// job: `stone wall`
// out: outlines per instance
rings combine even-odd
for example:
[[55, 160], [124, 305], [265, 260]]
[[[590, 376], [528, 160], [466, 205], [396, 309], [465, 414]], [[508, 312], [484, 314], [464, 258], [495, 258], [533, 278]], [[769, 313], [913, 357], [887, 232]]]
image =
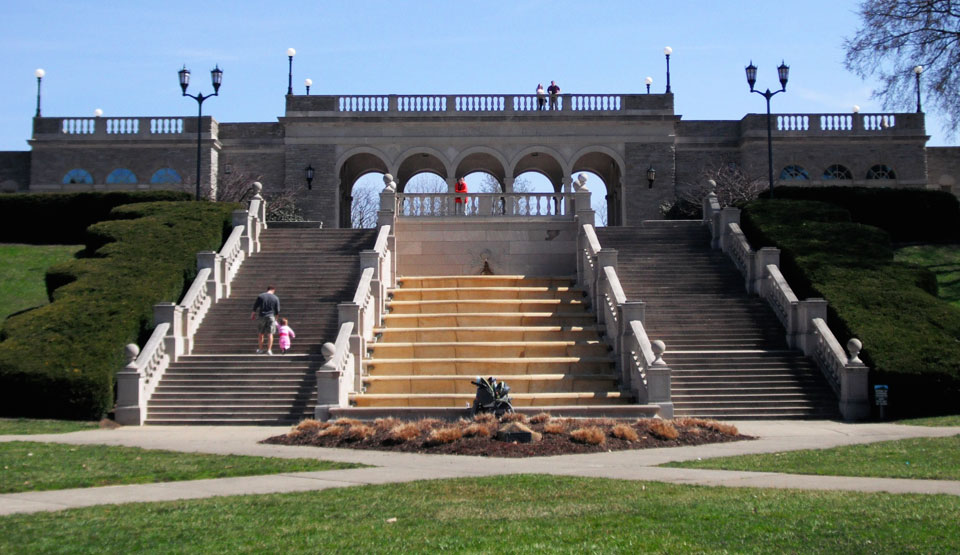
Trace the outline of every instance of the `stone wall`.
[[928, 187], [951, 192], [960, 197], [960, 147], [928, 147], [926, 150], [928, 183]]
[[10, 151], [6, 152], [0, 152], [0, 192], [12, 192], [23, 191], [28, 188], [30, 181], [30, 173], [31, 153], [28, 151]]
[[397, 225], [397, 271], [400, 276], [435, 275], [480, 275], [486, 261], [489, 271], [499, 275], [555, 276], [575, 275], [577, 227], [573, 221], [518, 221], [514, 218], [489, 218], [454, 221], [447, 219], [417, 218], [399, 218]]

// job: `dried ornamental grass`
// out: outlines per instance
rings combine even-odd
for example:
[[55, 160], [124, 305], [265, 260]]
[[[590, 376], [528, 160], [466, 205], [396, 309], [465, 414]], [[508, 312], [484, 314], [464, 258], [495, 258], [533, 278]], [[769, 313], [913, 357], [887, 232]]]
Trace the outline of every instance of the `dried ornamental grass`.
[[366, 424], [359, 424], [350, 427], [343, 435], [343, 438], [354, 441], [360, 441], [368, 439], [376, 434], [375, 428]]
[[336, 424], [327, 427], [319, 431], [317, 434], [318, 437], [338, 437], [342, 435], [348, 428], [347, 426], [337, 425]]
[[318, 430], [322, 428], [322, 423], [314, 419], [306, 419], [297, 424], [294, 429], [299, 432], [303, 432], [314, 431]]
[[474, 422], [491, 424], [497, 422], [497, 419], [494, 414], [490, 413], [480, 413], [473, 417]]
[[394, 417], [385, 417], [383, 418], [377, 418], [374, 422], [374, 427], [379, 430], [384, 431], [389, 430], [402, 422]]
[[580, 443], [595, 445], [600, 445], [605, 443], [605, 435], [602, 429], [596, 426], [587, 426], [574, 430], [570, 433], [571, 439]]
[[697, 418], [682, 418], [673, 420], [675, 424], [681, 427], [688, 428], [700, 428], [714, 431], [720, 434], [733, 437], [739, 435], [739, 431], [734, 425], [722, 423], [717, 421]]
[[527, 422], [527, 416], [522, 413], [512, 412], [514, 413], [506, 413], [502, 415], [499, 419], [501, 423], [505, 423], [516, 422], [523, 423]]
[[434, 429], [427, 438], [426, 445], [436, 445], [450, 443], [459, 440], [463, 437], [463, 433], [459, 427], [443, 427], [445, 428]]
[[345, 417], [341, 417], [334, 421], [334, 425], [349, 426], [353, 426], [361, 424], [361, 422], [354, 418]]
[[620, 423], [614, 426], [611, 430], [611, 435], [616, 438], [630, 442], [637, 441], [639, 437], [636, 431], [629, 425]]
[[423, 418], [416, 422], [416, 424], [421, 432], [427, 432], [438, 426], [439, 426], [443, 423], [441, 420], [434, 418]]
[[388, 433], [388, 441], [396, 443], [402, 443], [417, 438], [420, 434], [420, 428], [415, 422], [395, 425]]
[[543, 429], [544, 433], [553, 434], [564, 434], [566, 431], [566, 424], [562, 421], [555, 420], [545, 423]]
[[462, 433], [464, 437], [475, 437], [486, 438], [491, 436], [492, 432], [489, 426], [481, 423], [471, 423], [463, 429]]
[[541, 412], [529, 418], [529, 423], [534, 424], [538, 424], [545, 423], [549, 422], [552, 418], [550, 414], [545, 412]]
[[679, 433], [676, 428], [671, 422], [663, 420], [653, 420], [649, 426], [649, 433], [660, 439], [667, 440], [673, 440], [679, 438]]

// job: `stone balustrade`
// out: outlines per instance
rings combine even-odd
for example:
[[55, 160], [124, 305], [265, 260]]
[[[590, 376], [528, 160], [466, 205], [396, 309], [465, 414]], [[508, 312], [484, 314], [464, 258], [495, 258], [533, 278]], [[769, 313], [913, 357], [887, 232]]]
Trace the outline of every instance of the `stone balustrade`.
[[846, 420], [863, 420], [870, 414], [868, 385], [867, 381], [868, 369], [858, 358], [861, 342], [855, 338], [848, 341], [849, 357], [845, 356], [835, 336], [826, 324], [827, 301], [818, 298], [799, 300], [779, 269], [779, 249], [767, 247], [754, 252], [740, 227], [740, 209], [727, 207], [721, 208], [714, 193], [710, 193], [703, 201], [703, 223], [711, 230], [713, 246], [727, 253], [744, 276], [746, 290], [765, 299], [785, 328], [788, 346], [799, 350], [814, 360], [838, 396], [840, 413]]
[[128, 364], [117, 375], [118, 386], [116, 419], [118, 423], [126, 425], [141, 425], [147, 417], [147, 404], [156, 386], [169, 364], [192, 352], [194, 335], [210, 307], [220, 300], [229, 296], [231, 283], [244, 260], [260, 250], [259, 237], [265, 226], [265, 203], [261, 195], [261, 183], [253, 183], [255, 194], [248, 210], [234, 211], [233, 216], [234, 228], [219, 252], [202, 252], [197, 254], [198, 273], [179, 303], [165, 302], [154, 306], [154, 330], [142, 350], [135, 344], [126, 345]]
[[[794, 136], [798, 135], [811, 136], [864, 135], [870, 136], [882, 133], [903, 134], [923, 133], [925, 128], [923, 114], [897, 113], [847, 113], [845, 114], [771, 114], [773, 136]], [[749, 114], [740, 122], [743, 134], [766, 135], [766, 114]]]
[[448, 217], [486, 218], [492, 217], [509, 216], [538, 218], [543, 217], [559, 217], [565, 219], [572, 219], [569, 209], [570, 196], [563, 193], [397, 193], [396, 213], [399, 218]]
[[[74, 139], [169, 139], [182, 136], [186, 139], [195, 138], [197, 130], [196, 118], [176, 116], [137, 116], [133, 117], [46, 117], [34, 118], [34, 137], [43, 135], [56, 136], [61, 139], [65, 136]], [[215, 131], [216, 123], [210, 116], [204, 116], [201, 120], [201, 131], [206, 134]]]

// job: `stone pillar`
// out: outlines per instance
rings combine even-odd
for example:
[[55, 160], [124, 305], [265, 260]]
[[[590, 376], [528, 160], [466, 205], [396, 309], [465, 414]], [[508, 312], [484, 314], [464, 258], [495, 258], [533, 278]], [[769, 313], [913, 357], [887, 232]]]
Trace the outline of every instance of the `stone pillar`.
[[661, 356], [665, 350], [664, 341], [656, 340], [651, 342], [655, 359], [654, 363], [647, 369], [648, 391], [648, 403], [660, 405], [660, 416], [664, 418], [674, 418], [674, 409], [672, 401], [671, 382], [671, 370]]
[[[568, 175], [561, 178], [561, 185], [560, 189], [564, 196], [564, 205], [562, 209], [564, 215], [569, 215], [574, 213], [574, 204], [572, 198], [572, 180]], [[557, 215], [560, 215], [561, 206], [556, 206]]]
[[618, 342], [620, 349], [616, 354], [617, 362], [621, 376], [621, 382], [626, 389], [637, 390], [639, 389], [634, 382], [631, 372], [631, 364], [632, 354], [627, 346], [629, 337], [634, 335], [631, 322], [636, 321], [643, 323], [645, 316], [645, 303], [641, 301], [628, 301], [621, 306], [620, 318], [621, 317], [621, 338]]
[[512, 197], [510, 196], [514, 191], [514, 184], [515, 178], [511, 177], [504, 177], [503, 182], [503, 191], [504, 195], [503, 200], [502, 213], [506, 215], [513, 215], [515, 212], [515, 204]]
[[207, 288], [207, 293], [214, 303], [229, 295], [224, 286], [225, 277], [223, 271], [222, 257], [214, 251], [204, 251], [197, 254], [197, 264], [198, 270], [210, 269], [211, 271], [206, 284]]
[[141, 404], [141, 393], [144, 379], [139, 370], [136, 360], [140, 351], [139, 347], [135, 344], [128, 344], [125, 348], [125, 354], [127, 361], [126, 366], [116, 374], [117, 386], [117, 407], [115, 413], [116, 421], [122, 425], [142, 425], [146, 416], [144, 408]]
[[725, 252], [729, 252], [729, 232], [728, 225], [731, 223], [740, 223], [740, 209], [732, 207], [724, 207], [719, 214], [719, 220], [718, 224], [719, 228], [720, 248]]
[[869, 385], [868, 380], [869, 368], [861, 362], [858, 356], [862, 348], [862, 344], [857, 338], [851, 338], [846, 345], [849, 357], [840, 376], [840, 390], [839, 409], [845, 420], [864, 420], [870, 416], [871, 408], [869, 402]]
[[181, 355], [189, 354], [191, 350], [189, 339], [183, 336], [187, 327], [185, 321], [188, 315], [181, 306], [171, 302], [154, 304], [154, 326], [169, 322], [170, 326], [164, 339], [166, 352], [172, 362], [176, 362]]
[[763, 295], [763, 289], [767, 274], [766, 267], [771, 264], [779, 267], [780, 257], [780, 250], [774, 247], [764, 247], [755, 252], [751, 269], [750, 283], [748, 285], [748, 293], [759, 295]]
[[810, 298], [799, 302], [796, 306], [796, 325], [795, 332], [787, 338], [789, 345], [802, 351], [808, 356], [813, 356], [817, 348], [816, 328], [813, 324], [813, 319], [818, 318], [827, 321], [827, 300], [820, 298]]

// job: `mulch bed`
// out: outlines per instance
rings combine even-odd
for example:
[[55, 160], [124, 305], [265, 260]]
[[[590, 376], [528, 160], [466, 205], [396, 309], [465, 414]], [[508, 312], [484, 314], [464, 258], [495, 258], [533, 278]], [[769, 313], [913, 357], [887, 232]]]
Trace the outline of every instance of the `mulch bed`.
[[526, 420], [521, 415], [507, 415], [503, 423], [488, 415], [480, 415], [476, 421], [461, 420], [452, 422], [430, 419], [407, 421], [389, 418], [366, 422], [345, 418], [330, 422], [304, 421], [287, 434], [268, 438], [263, 443], [419, 453], [504, 457], [529, 457], [696, 445], [754, 439], [750, 436], [741, 435], [734, 426], [709, 420], [682, 418], [673, 420], [645, 419], [636, 420], [551, 418], [544, 414], [522, 424], [540, 436], [540, 440], [527, 443], [496, 439], [497, 431], [511, 419]]

